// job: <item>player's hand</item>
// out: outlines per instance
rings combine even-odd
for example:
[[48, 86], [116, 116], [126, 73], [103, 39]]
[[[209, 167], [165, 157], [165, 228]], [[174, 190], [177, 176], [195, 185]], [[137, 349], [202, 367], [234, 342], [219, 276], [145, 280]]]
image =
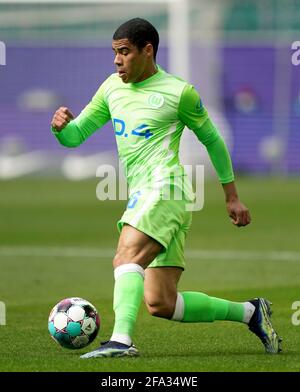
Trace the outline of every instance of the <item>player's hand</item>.
[[226, 201], [226, 205], [229, 216], [231, 218], [231, 222], [235, 225], [239, 227], [248, 225], [251, 221], [251, 219], [249, 211], [247, 207], [237, 199]]
[[74, 116], [70, 110], [66, 107], [60, 107], [55, 113], [52, 120], [51, 125], [57, 131], [61, 131], [73, 118], [74, 120]]

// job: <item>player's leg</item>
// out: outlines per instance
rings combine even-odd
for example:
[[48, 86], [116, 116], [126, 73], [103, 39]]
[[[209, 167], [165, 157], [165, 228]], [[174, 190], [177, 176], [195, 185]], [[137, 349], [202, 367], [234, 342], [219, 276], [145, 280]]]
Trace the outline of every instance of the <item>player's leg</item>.
[[[191, 219], [188, 214], [182, 226], [174, 235], [165, 252], [161, 252], [157, 258], [151, 263], [147, 269], [145, 288], [146, 295], [145, 297], [147, 306], [150, 313], [156, 315], [165, 314], [174, 320], [184, 322], [211, 322], [215, 320], [228, 320], [248, 323], [256, 307], [249, 302], [241, 303], [234, 302], [223, 299], [212, 297], [200, 292], [193, 292], [189, 291], [178, 293], [176, 287], [181, 274], [178, 273], [178, 280], [174, 283], [169, 281], [168, 269], [162, 267], [177, 267], [173, 270], [183, 271], [185, 267], [184, 249], [187, 232], [191, 223]], [[164, 287], [172, 289], [172, 299], [173, 309], [170, 304], [170, 299], [166, 304], [161, 300], [166, 298], [164, 291]], [[168, 307], [168, 312], [164, 312], [164, 307]], [[160, 302], [160, 309], [157, 307]], [[174, 271], [174, 277], [177, 275]]]
[[177, 267], [157, 267], [155, 268], [147, 268], [145, 272], [145, 290], [144, 295], [147, 308], [151, 315], [183, 322], [211, 322], [217, 320], [228, 320], [248, 323], [255, 309], [254, 305], [248, 302], [242, 303], [234, 302], [219, 298], [212, 297], [200, 292], [177, 292], [177, 285], [183, 270]]
[[116, 254], [113, 261], [115, 282], [113, 307], [115, 314], [115, 323], [112, 335], [108, 342], [98, 349], [84, 355], [80, 358], [121, 356], [130, 355], [139, 355], [136, 349], [132, 344], [132, 336], [137, 316], [144, 294], [144, 268], [146, 268], [162, 249], [162, 245], [149, 236], [127, 224], [123, 226], [119, 240]]
[[139, 265], [144, 269], [155, 259], [158, 254], [162, 249], [162, 245], [153, 238], [149, 236], [143, 232], [135, 228], [128, 224], [124, 224], [121, 232], [115, 256], [113, 260], [113, 265], [114, 269], [124, 264], [127, 264], [129, 260], [131, 264], [134, 263]]
[[114, 293], [114, 300], [115, 324], [111, 340], [120, 342], [129, 345], [133, 342], [131, 339], [138, 312], [144, 293], [144, 270], [162, 249], [162, 245], [152, 238], [140, 231], [129, 225], [124, 225], [121, 234], [118, 245], [116, 254], [113, 261], [115, 282]]
[[[145, 270], [145, 303], [150, 314], [180, 322], [212, 322], [216, 320], [225, 320], [239, 322], [247, 324], [250, 330], [257, 335], [264, 345], [265, 349], [267, 353], [277, 353], [281, 351], [280, 346], [281, 340], [272, 325], [270, 317], [271, 317], [270, 303], [266, 300], [262, 298], [258, 298], [244, 302], [235, 302], [220, 298], [212, 297], [200, 292], [185, 291], [183, 292], [177, 292], [177, 284], [180, 278], [182, 270], [185, 264], [183, 254], [183, 250], [186, 234], [184, 230], [179, 230], [173, 238], [166, 252], [162, 252], [149, 267]], [[168, 264], [168, 268], [163, 266]]]
[[145, 271], [144, 296], [145, 303], [148, 310], [151, 315], [169, 319], [173, 316], [177, 299], [177, 284], [182, 273], [182, 269], [177, 267], [159, 267], [155, 268], [147, 268]]
[[264, 346], [267, 353], [276, 354], [281, 351], [280, 344], [282, 340], [278, 335], [271, 322], [271, 315], [270, 302], [263, 298], [257, 298], [244, 302], [235, 302], [210, 296], [203, 293], [190, 291], [178, 293], [174, 312], [171, 320], [183, 322], [211, 322], [217, 320], [224, 320], [240, 322], [247, 324], [250, 330], [260, 339]]

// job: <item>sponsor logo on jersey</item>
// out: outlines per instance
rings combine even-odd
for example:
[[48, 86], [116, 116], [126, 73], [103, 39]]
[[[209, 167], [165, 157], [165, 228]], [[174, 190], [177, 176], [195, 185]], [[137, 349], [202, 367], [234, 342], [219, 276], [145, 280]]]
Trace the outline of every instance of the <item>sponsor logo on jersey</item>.
[[196, 105], [196, 110], [199, 111], [202, 109], [203, 105], [201, 100], [200, 98]]
[[149, 105], [155, 108], [159, 108], [163, 106], [164, 102], [164, 97], [159, 93], [154, 93], [149, 96], [148, 101]]

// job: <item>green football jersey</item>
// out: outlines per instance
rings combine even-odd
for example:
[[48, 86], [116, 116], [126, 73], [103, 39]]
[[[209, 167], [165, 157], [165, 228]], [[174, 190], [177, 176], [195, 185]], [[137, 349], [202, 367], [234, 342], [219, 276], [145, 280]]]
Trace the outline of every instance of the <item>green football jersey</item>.
[[201, 142], [206, 145], [212, 161], [216, 168], [222, 183], [233, 181], [233, 175], [230, 157], [223, 140], [209, 118], [206, 110], [196, 90], [186, 82], [167, 73], [162, 68], [158, 67], [158, 72], [140, 83], [124, 83], [117, 74], [113, 74], [105, 80], [90, 102], [83, 110], [78, 117], [69, 123], [62, 131], [58, 132], [52, 129], [59, 141], [66, 146], [73, 147], [78, 145], [111, 119], [116, 138], [120, 160], [123, 164], [131, 193], [143, 187], [152, 187], [156, 184], [163, 184], [168, 183], [183, 186], [184, 193], [189, 199], [193, 197], [192, 189], [182, 166], [179, 161], [179, 145], [181, 136], [185, 126], [193, 130]]

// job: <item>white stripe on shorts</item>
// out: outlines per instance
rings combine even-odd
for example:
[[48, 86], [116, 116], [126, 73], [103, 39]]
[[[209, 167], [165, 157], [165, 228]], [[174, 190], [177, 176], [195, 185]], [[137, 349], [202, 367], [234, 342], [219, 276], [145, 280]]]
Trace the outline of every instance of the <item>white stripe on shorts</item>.
[[160, 194], [160, 190], [158, 189], [156, 189], [152, 191], [151, 192], [146, 200], [144, 204], [134, 217], [134, 218], [127, 222], [133, 226], [136, 226], [141, 218], [155, 199]]

